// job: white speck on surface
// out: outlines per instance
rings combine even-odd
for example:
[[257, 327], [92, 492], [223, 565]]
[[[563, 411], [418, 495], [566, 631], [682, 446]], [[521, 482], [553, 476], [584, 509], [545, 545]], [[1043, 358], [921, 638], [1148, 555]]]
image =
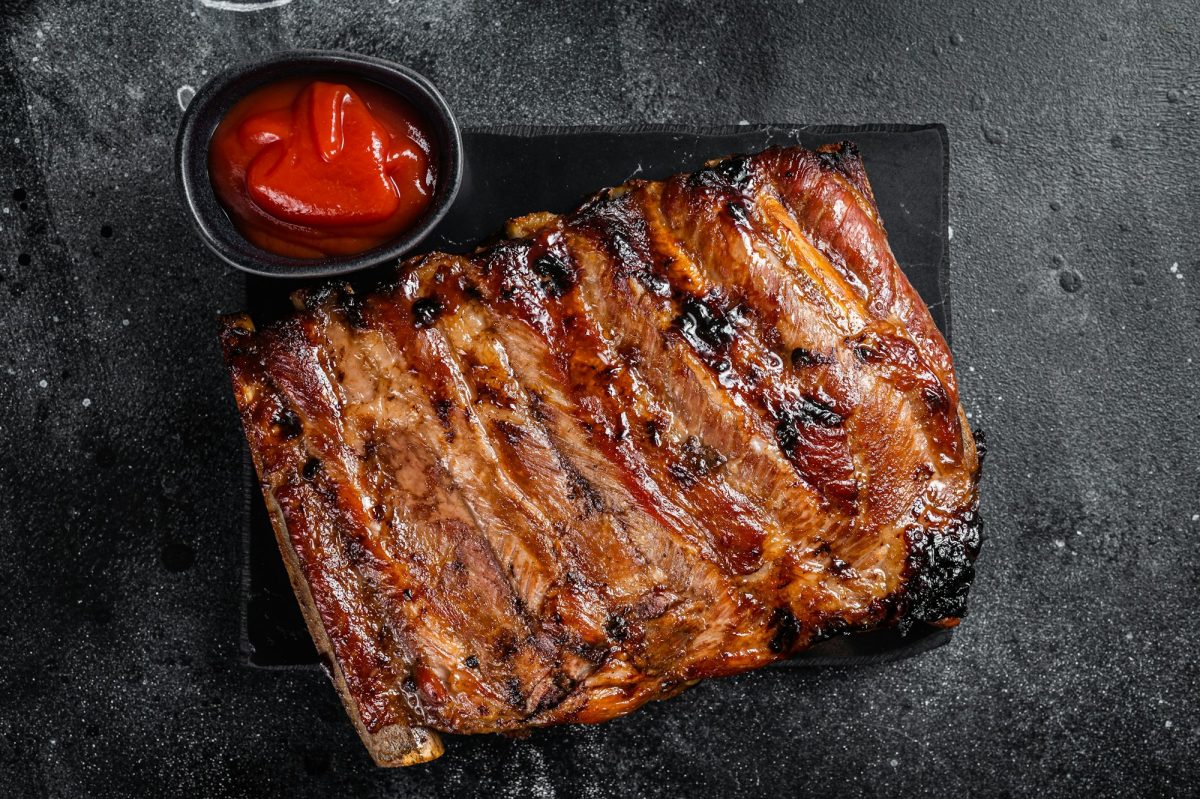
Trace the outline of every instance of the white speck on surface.
[[236, 0], [198, 0], [200, 5], [214, 10], [236, 12], [240, 13], [255, 12], [289, 5], [293, 0], [259, 0], [255, 2], [240, 2]]
[[82, 401], [82, 406], [86, 408], [91, 406], [92, 402], [91, 402], [90, 398], [84, 398]]
[[1128, 631], [1125, 635], [1125, 639], [1128, 641], [1132, 641], [1134, 637], [1133, 633]]
[[899, 761], [897, 759], [893, 758], [888, 761], [889, 766], [893, 767], [894, 768], [898, 766], [899, 765]]
[[1065, 541], [1062, 539], [1055, 539], [1054, 542], [1055, 547], [1061, 549], [1065, 547]]
[[1170, 720], [1166, 720], [1165, 723], [1165, 728], [1170, 729], [1173, 727], [1173, 722]]
[[38, 384], [40, 388], [44, 389], [48, 387], [48, 381], [44, 379], [41, 379]]
[[947, 235], [949, 240], [952, 240], [954, 236], [954, 230], [952, 226], [947, 226]]
[[746, 126], [751, 125], [749, 121], [745, 119], [741, 119], [738, 123], [739, 126]]
[[1200, 514], [1193, 514], [1191, 518], [1192, 522], [1200, 521]]
[[195, 88], [190, 85], [185, 84], [177, 89], [177, 101], [182, 111], [186, 109], [188, 105], [194, 97], [195, 93]]
[[121, 324], [126, 327], [130, 325], [130, 320], [126, 318], [121, 320]]

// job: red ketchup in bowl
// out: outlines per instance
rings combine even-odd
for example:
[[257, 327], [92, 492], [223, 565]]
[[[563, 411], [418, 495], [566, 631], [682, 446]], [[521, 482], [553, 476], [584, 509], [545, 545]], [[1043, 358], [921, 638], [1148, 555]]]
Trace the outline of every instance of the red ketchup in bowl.
[[209, 146], [209, 170], [216, 195], [239, 231], [253, 244], [278, 255], [301, 258], [354, 255], [387, 243], [418, 222], [429, 207], [435, 190], [437, 155], [425, 121], [402, 97], [375, 83], [342, 78], [327, 81], [307, 78], [274, 82], [258, 88], [237, 102], [219, 123]]

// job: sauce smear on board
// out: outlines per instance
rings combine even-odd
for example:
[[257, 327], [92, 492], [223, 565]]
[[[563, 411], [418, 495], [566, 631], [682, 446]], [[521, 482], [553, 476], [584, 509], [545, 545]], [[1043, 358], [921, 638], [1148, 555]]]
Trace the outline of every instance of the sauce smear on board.
[[216, 195], [241, 233], [254, 244], [276, 254], [300, 258], [353, 255], [387, 243], [417, 222], [430, 206], [437, 177], [434, 142], [418, 112], [400, 96], [375, 83], [345, 79], [325, 81], [306, 78], [273, 82], [255, 90], [234, 105], [218, 126], [210, 145], [210, 172]]

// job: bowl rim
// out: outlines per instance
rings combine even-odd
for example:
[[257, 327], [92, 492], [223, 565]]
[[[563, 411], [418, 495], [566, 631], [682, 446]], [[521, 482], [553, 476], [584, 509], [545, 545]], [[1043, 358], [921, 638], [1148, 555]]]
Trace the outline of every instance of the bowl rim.
[[[239, 62], [218, 74], [201, 86], [185, 109], [177, 131], [174, 151], [176, 186], [200, 239], [224, 262], [244, 272], [265, 277], [300, 279], [345, 275], [400, 260], [424, 240], [449, 211], [462, 185], [464, 149], [461, 127], [442, 94], [428, 78], [409, 67], [379, 57], [335, 50], [297, 49]], [[237, 230], [217, 199], [208, 173], [208, 145], [217, 126], [229, 109], [249, 92], [272, 81], [288, 77], [289, 66], [308, 72], [340, 72], [378, 83], [410, 101], [427, 119], [439, 144], [439, 171], [431, 206], [416, 224], [385, 244], [354, 255], [305, 259], [276, 255], [254, 245]]]

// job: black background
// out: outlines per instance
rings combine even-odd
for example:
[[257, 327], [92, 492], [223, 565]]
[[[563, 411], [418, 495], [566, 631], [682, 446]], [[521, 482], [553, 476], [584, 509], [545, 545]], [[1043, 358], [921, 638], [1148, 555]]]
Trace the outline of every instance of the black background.
[[[301, 0], [256, 14], [211, 10], [202, 1], [17, 2], [0, 9], [0, 727], [0, 793], [7, 795], [348, 795], [650, 796], [824, 793], [836, 795], [1189, 793], [1198, 779], [1200, 496], [1197, 395], [1200, 259], [1200, 31], [1193, 2], [657, 4], [336, 3]], [[177, 205], [169, 165], [180, 91], [244, 56], [284, 47], [337, 47], [393, 58], [427, 73], [467, 124], [945, 122], [952, 146], [950, 205], [954, 345], [965, 406], [992, 444], [982, 491], [989, 532], [967, 620], [950, 645], [899, 663], [846, 670], [772, 671], [711, 683], [607, 726], [544, 731], [527, 740], [453, 738], [442, 761], [398, 772], [373, 769], [322, 674], [248, 669], [238, 663], [238, 579], [242, 445], [215, 342], [213, 314], [240, 306], [245, 283], [204, 251]]]

